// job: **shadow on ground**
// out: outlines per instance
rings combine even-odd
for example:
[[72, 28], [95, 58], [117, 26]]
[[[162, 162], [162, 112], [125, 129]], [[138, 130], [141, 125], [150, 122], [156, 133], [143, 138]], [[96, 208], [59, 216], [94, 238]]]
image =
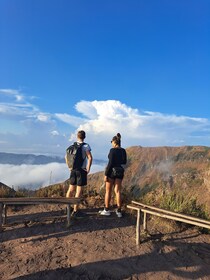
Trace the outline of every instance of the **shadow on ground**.
[[33, 237], [33, 241], [40, 241], [51, 238], [57, 237], [57, 238], [65, 236], [71, 234], [79, 232], [87, 232], [101, 230], [107, 230], [115, 228], [127, 227], [130, 226], [135, 225], [136, 221], [135, 217], [127, 213], [125, 213], [123, 218], [120, 219], [116, 217], [114, 211], [111, 216], [107, 217], [101, 216], [98, 213], [99, 209], [85, 209], [81, 210], [87, 215], [83, 218], [79, 219], [72, 219], [71, 226], [67, 228], [66, 220], [66, 216], [62, 215], [64, 211], [58, 211], [46, 212], [31, 214], [25, 214], [10, 216], [8, 220], [12, 224], [6, 227], [4, 232], [0, 233], [0, 238], [2, 242], [15, 239]]
[[[123, 279], [203, 279], [209, 279], [210, 275], [210, 266], [206, 265], [210, 262], [210, 255], [207, 254], [210, 252], [210, 244], [196, 243], [189, 244], [181, 242], [174, 242], [174, 246], [173, 250], [167, 251], [167, 242], [163, 243], [158, 243], [151, 252], [131, 257], [127, 257], [118, 259], [94, 262], [92, 263], [86, 263], [73, 267], [60, 268], [53, 270], [46, 270], [16, 278], [17, 280], [50, 279], [66, 279], [77, 280], [82, 279], [84, 280], [89, 279], [93, 280], [106, 279], [118, 280]], [[199, 254], [202, 250], [207, 253], [199, 256]], [[207, 263], [204, 267], [203, 263]]]

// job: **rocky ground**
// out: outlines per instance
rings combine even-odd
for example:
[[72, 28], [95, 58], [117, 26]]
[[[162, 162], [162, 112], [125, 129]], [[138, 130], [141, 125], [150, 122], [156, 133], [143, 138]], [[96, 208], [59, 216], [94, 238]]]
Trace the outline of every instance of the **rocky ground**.
[[154, 218], [150, 220], [148, 228], [150, 234], [141, 236], [141, 243], [138, 248], [135, 243], [135, 229], [136, 217], [127, 211], [122, 219], [117, 218], [114, 211], [110, 217], [102, 217], [97, 214], [99, 208], [83, 206], [83, 211], [87, 214], [86, 218], [75, 220], [70, 228], [66, 229], [65, 206], [56, 205], [41, 205], [37, 206], [14, 207], [9, 209], [9, 223], [0, 234], [0, 279], [4, 280], [13, 279], [69, 279], [73, 280], [86, 279], [94, 280], [111, 279], [204, 279], [210, 279], [210, 234], [200, 233], [197, 227], [180, 228], [173, 222], [163, 222]]

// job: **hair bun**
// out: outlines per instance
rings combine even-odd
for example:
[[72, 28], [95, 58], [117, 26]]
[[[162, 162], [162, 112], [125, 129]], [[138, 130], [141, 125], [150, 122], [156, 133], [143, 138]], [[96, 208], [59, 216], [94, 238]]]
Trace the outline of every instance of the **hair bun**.
[[121, 134], [119, 133], [118, 132], [116, 136], [120, 139], [121, 139]]

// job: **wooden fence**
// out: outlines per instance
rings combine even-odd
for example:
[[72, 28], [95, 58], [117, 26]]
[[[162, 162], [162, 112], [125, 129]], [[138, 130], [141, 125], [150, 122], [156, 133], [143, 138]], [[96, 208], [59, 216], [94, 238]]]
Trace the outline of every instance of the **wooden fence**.
[[2, 229], [4, 224], [6, 224], [7, 220], [7, 206], [10, 205], [27, 205], [46, 204], [63, 204], [67, 205], [67, 226], [70, 226], [71, 222], [71, 205], [79, 204], [83, 201], [82, 200], [81, 198], [34, 198], [32, 197], [28, 198], [25, 197], [21, 198], [0, 198], [0, 232]]
[[210, 221], [202, 219], [188, 215], [178, 213], [167, 210], [166, 210], [152, 206], [146, 205], [139, 202], [133, 201], [132, 200], [131, 204], [127, 205], [127, 208], [138, 211], [137, 212], [136, 229], [136, 244], [139, 245], [140, 243], [140, 236], [141, 214], [142, 211], [143, 215], [143, 230], [147, 232], [147, 214], [153, 215], [181, 222], [197, 226], [204, 228], [210, 229]]

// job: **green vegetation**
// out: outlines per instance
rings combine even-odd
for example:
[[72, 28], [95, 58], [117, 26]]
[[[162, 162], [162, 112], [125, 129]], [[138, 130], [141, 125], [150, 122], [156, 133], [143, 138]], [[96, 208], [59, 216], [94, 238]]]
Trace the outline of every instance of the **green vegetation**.
[[54, 185], [42, 188], [40, 188], [40, 189], [36, 191], [36, 196], [39, 197], [65, 197], [65, 185], [61, 184], [56, 184]]
[[1, 198], [18, 197], [30, 197], [34, 196], [34, 191], [29, 189], [23, 188], [18, 188], [18, 190], [16, 191], [13, 189], [8, 187], [6, 188], [1, 187], [0, 190], [0, 196]]
[[[0, 198], [10, 198], [8, 197], [15, 196], [11, 194], [11, 190], [8, 188], [0, 188]], [[15, 191], [14, 192], [15, 194]]]
[[160, 201], [160, 208], [161, 208], [176, 212], [186, 214], [205, 219], [209, 219], [208, 214], [204, 206], [200, 205], [197, 204], [197, 200], [195, 197], [191, 197], [189, 194], [183, 193], [179, 193], [175, 191], [163, 196], [162, 197]]
[[18, 188], [18, 189], [15, 194], [15, 197], [33, 197], [35, 193], [35, 191], [25, 188]]

